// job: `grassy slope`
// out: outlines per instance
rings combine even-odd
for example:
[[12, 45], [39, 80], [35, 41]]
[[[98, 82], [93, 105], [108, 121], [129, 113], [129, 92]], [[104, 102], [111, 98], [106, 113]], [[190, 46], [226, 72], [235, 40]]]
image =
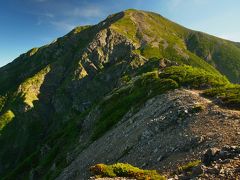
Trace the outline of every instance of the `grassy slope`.
[[238, 44], [212, 36], [203, 33], [197, 32], [192, 32], [186, 37], [186, 41], [188, 49], [200, 57], [204, 59], [209, 63], [216, 67], [219, 71], [227, 76], [232, 82], [236, 82], [239, 83], [240, 81], [240, 49], [238, 45]]

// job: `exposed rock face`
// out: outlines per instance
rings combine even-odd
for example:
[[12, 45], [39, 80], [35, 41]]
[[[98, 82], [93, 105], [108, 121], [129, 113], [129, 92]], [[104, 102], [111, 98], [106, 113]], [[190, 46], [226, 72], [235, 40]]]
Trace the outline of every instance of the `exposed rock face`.
[[[93, 102], [97, 98], [101, 97], [112, 89], [117, 83], [122, 74], [128, 69], [131, 62], [137, 55], [131, 52], [135, 49], [135, 45], [125, 37], [108, 28], [103, 30], [99, 32], [88, 46], [84, 50], [79, 57], [75, 57], [77, 60], [79, 66], [76, 66], [74, 72], [74, 81], [70, 85], [69, 90], [72, 97], [80, 97], [78, 98], [73, 98], [73, 108], [81, 112], [90, 106]], [[98, 73], [112, 66], [118, 67], [109, 72], [105, 72], [105, 74], [100, 75], [100, 81], [108, 85], [97, 92], [90, 96], [88, 90], [92, 88], [96, 85], [88, 81], [93, 80]], [[100, 83], [99, 81], [95, 83]]]
[[177, 66], [179, 64], [175, 62], [168, 59], [162, 58], [161, 60], [160, 58], [159, 65], [159, 69], [161, 70], [167, 67], [173, 66]]
[[[101, 138], [93, 143], [79, 155], [77, 159], [57, 178], [60, 179], [85, 179], [89, 177], [88, 168], [92, 165], [99, 163], [107, 163], [111, 164], [117, 162], [126, 162], [142, 168], [151, 169], [156, 169], [167, 172], [176, 169], [178, 165], [183, 164], [193, 159], [200, 159], [203, 152], [209, 147], [220, 147], [227, 143], [230, 144], [239, 144], [239, 138], [236, 134], [239, 127], [240, 118], [238, 113], [233, 112], [221, 109], [215, 106], [208, 100], [201, 97], [195, 92], [183, 90], [176, 90], [149, 100], [137, 113], [130, 112], [111, 130]], [[218, 149], [209, 149], [205, 155], [205, 159], [212, 159], [218, 151]], [[201, 104], [204, 108], [199, 111], [193, 111], [197, 104]], [[196, 172], [200, 170], [195, 169]]]

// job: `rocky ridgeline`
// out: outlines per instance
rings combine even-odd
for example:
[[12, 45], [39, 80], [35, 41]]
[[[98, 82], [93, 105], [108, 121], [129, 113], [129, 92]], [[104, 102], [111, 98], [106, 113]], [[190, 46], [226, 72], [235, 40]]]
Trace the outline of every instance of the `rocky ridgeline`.
[[[107, 133], [93, 143], [87, 148], [74, 160], [70, 166], [66, 168], [58, 178], [60, 180], [79, 179], [77, 178], [88, 179], [91, 175], [89, 172], [89, 167], [101, 163], [109, 165], [119, 162], [124, 163], [128, 163], [136, 167], [143, 169], [155, 169], [162, 175], [169, 178], [185, 178], [193, 177], [187, 172], [176, 173], [176, 170], [181, 166], [197, 159], [201, 159], [206, 149], [214, 147], [222, 147], [227, 144], [236, 145], [240, 143], [239, 139], [240, 121], [238, 112], [222, 109], [215, 105], [209, 100], [199, 96], [199, 91], [181, 90], [176, 90], [160, 95], [148, 100], [138, 111], [130, 111]], [[84, 121], [83, 126], [85, 130], [80, 139], [86, 139], [91, 131], [91, 127], [88, 123], [94, 124], [94, 118], [98, 112], [94, 111]], [[204, 168], [215, 168], [203, 163], [194, 170], [195, 177], [202, 177], [200, 173], [195, 172], [200, 169], [206, 174]], [[216, 160], [211, 157], [211, 165]]]
[[221, 149], [215, 148], [211, 148], [206, 151], [203, 155], [202, 157], [202, 161], [199, 165], [189, 169], [183, 172], [179, 175], [175, 175], [175, 177], [170, 179], [179, 179], [183, 180], [188, 179], [239, 179], [240, 177], [240, 146], [225, 146]]

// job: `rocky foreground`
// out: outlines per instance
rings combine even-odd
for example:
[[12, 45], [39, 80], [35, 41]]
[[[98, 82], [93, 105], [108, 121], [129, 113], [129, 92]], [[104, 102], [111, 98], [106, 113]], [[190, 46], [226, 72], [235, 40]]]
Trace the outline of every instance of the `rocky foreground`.
[[[160, 95], [149, 100], [136, 112], [130, 111], [120, 122], [101, 138], [96, 141], [80, 154], [76, 160], [67, 168], [63, 172], [58, 179], [73, 179], [77, 178], [88, 179], [91, 175], [89, 172], [89, 167], [99, 163], [112, 164], [118, 162], [128, 163], [143, 169], [154, 169], [159, 170], [160, 174], [170, 178], [187, 179], [191, 177], [189, 173], [176, 173], [179, 167], [186, 165], [190, 162], [202, 159], [202, 155], [207, 149], [216, 147], [220, 149], [226, 145], [240, 145], [240, 120], [239, 111], [233, 111], [216, 106], [212, 101], [201, 96], [201, 91], [185, 90], [175, 90], [166, 94]], [[206, 157], [199, 168], [204, 171], [204, 175], [198, 178], [212, 179], [221, 178], [222, 174], [226, 173], [230, 173], [229, 177], [232, 177], [230, 172], [234, 172], [238, 165], [238, 149], [234, 150], [228, 149], [216, 150], [209, 159], [209, 166], [205, 165]], [[87, 137], [89, 125], [89, 120], [86, 118], [83, 129], [86, 129], [82, 136]], [[222, 155], [225, 151], [235, 155], [227, 156], [222, 161], [226, 163], [221, 163], [221, 156], [216, 154]], [[94, 119], [94, 114], [90, 114], [89, 118]], [[235, 168], [230, 168], [231, 164]], [[214, 159], [215, 155], [218, 159]]]
[[[231, 179], [231, 180], [240, 178], [240, 146], [227, 146], [227, 145], [220, 149], [216, 148], [209, 148], [202, 156], [201, 161], [198, 162], [200, 163], [195, 164], [191, 162], [184, 166], [179, 167], [177, 171], [175, 171], [171, 172], [171, 175], [165, 175], [166, 179], [171, 180], [182, 180], [195, 179], [199, 180], [206, 179]], [[118, 177], [114, 178], [95, 178], [93, 177], [89, 179], [95, 180], [93, 179], [102, 180], [133, 180], [133, 178]], [[144, 179], [142, 178], [136, 178], [139, 179]]]

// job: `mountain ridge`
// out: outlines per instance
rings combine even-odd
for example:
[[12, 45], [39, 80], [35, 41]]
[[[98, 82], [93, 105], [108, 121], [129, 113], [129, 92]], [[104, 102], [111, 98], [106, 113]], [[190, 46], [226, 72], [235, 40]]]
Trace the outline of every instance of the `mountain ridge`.
[[[130, 9], [110, 16], [105, 20], [96, 25], [75, 28], [69, 33], [48, 45], [30, 50], [6, 66], [0, 68], [0, 116], [1, 128], [0, 143], [4, 145], [0, 152], [0, 175], [7, 179], [26, 178], [37, 178], [54, 179], [72, 162], [74, 158], [92, 143], [100, 138], [118, 123], [130, 109], [141, 110], [145, 102], [155, 96], [163, 94], [175, 89], [184, 88], [208, 89], [207, 95], [215, 98], [222, 92], [227, 94], [220, 99], [223, 104], [232, 103], [236, 104], [231, 108], [237, 108], [239, 103], [238, 94], [239, 86], [230, 83], [227, 77], [233, 82], [239, 82], [239, 77], [240, 49], [238, 44], [186, 29], [154, 13]], [[88, 126], [84, 127], [87, 119]], [[83, 132], [87, 129], [87, 134]]]

